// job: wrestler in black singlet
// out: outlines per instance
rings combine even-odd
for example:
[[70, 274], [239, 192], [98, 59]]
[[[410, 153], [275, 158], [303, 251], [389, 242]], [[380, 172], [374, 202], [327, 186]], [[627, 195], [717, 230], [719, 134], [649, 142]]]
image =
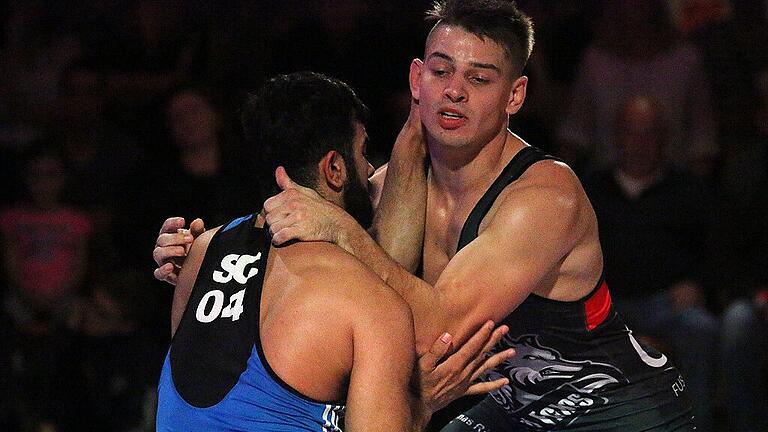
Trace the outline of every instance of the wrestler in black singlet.
[[[512, 347], [517, 354], [500, 365], [487, 376], [488, 381], [507, 376], [511, 383], [492, 393], [472, 408], [455, 418], [443, 432], [490, 432], [530, 430], [605, 431], [637, 432], [642, 431], [682, 431], [694, 430], [690, 407], [686, 399], [685, 382], [677, 370], [663, 354], [639, 344], [614, 310], [606, 282], [601, 277], [592, 292], [580, 300], [569, 302], [552, 300], [532, 294], [502, 321], [511, 329], [496, 348], [496, 352]], [[464, 225], [459, 240], [458, 251], [477, 237], [480, 223], [504, 188], [519, 178], [532, 164], [545, 159], [556, 159], [531, 146], [522, 150], [513, 158], [474, 208]]]

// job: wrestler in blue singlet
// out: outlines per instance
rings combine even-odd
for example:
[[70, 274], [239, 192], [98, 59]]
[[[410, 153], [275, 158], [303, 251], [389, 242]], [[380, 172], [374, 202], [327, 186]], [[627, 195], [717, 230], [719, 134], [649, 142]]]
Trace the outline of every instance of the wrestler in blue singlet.
[[273, 372], [264, 356], [259, 336], [259, 307], [270, 245], [266, 229], [254, 228], [252, 215], [233, 221], [214, 235], [207, 250], [188, 303], [163, 365], [158, 392], [157, 430], [161, 432], [172, 431], [255, 431], [272, 432], [295, 431], [340, 431], [339, 424], [344, 408], [339, 402], [320, 402], [304, 396], [284, 382]]

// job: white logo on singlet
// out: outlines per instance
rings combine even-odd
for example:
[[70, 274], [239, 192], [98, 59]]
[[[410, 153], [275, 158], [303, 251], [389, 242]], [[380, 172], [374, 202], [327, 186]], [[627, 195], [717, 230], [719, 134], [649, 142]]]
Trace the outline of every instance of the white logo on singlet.
[[250, 278], [258, 274], [258, 268], [250, 268], [247, 275], [245, 274], [246, 266], [254, 263], [262, 257], [260, 251], [256, 256], [231, 254], [225, 256], [221, 262], [221, 267], [224, 271], [217, 270], [213, 272], [213, 280], [218, 283], [228, 283], [233, 279], [240, 284], [246, 284]]
[[[225, 306], [225, 295], [223, 291], [214, 289], [206, 293], [201, 299], [197, 306], [195, 316], [198, 321], [204, 323], [209, 323], [218, 318], [229, 318], [233, 321], [237, 321], [242, 313], [245, 288], [231, 295], [229, 299], [229, 304]], [[233, 280], [239, 284], [243, 285], [247, 283], [249, 279], [257, 275], [260, 269], [254, 267], [249, 268], [246, 275], [247, 267], [261, 259], [260, 251], [256, 256], [232, 254], [226, 255], [221, 262], [221, 270], [214, 271], [212, 277], [215, 282], [225, 284]]]
[[631, 330], [630, 330], [625, 326], [627, 330], [631, 344], [644, 363], [651, 367], [658, 368], [664, 366], [667, 362], [667, 357], [663, 354], [658, 358], [651, 357], [643, 348], [635, 338]]

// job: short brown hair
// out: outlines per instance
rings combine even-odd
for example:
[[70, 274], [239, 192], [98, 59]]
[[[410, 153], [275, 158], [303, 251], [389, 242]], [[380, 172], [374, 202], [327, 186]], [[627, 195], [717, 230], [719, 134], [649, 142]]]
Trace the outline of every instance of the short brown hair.
[[458, 26], [482, 38], [487, 37], [502, 46], [512, 63], [515, 73], [521, 74], [530, 56], [534, 43], [533, 23], [529, 17], [518, 9], [516, 2], [509, 0], [439, 0], [434, 2], [431, 10], [426, 12], [426, 21], [435, 23], [433, 29], [440, 25]]

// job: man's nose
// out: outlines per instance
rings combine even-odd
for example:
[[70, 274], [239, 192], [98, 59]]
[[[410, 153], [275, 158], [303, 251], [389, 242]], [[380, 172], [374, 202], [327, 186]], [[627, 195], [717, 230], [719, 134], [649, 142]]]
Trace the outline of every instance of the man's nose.
[[462, 102], [466, 100], [467, 96], [460, 78], [452, 78], [447, 84], [444, 90], [444, 96], [448, 98], [452, 102]]

